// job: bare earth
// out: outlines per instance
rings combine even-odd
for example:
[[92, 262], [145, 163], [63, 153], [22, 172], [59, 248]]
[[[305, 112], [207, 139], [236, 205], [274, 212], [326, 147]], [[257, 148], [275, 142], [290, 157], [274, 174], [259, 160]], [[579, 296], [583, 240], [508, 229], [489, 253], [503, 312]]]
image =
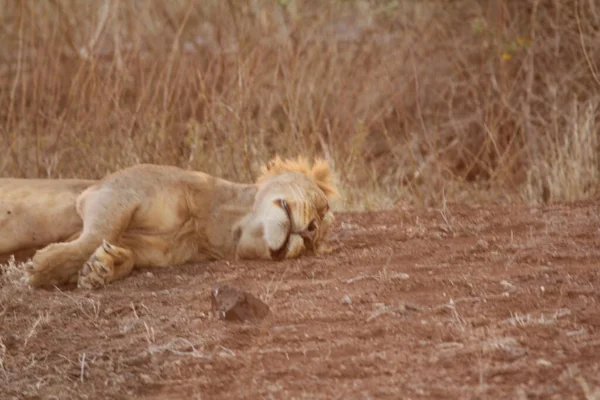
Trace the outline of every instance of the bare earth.
[[[0, 281], [0, 398], [147, 398], [151, 399], [290, 398], [362, 399], [377, 398], [489, 398], [600, 399], [600, 202], [538, 207], [489, 205], [476, 208], [454, 205], [445, 210], [399, 209], [391, 212], [338, 214], [330, 255], [283, 262], [218, 262], [139, 272], [96, 293], [76, 290], [31, 290], [17, 282], [17, 268], [4, 266]], [[216, 282], [229, 283], [255, 294], [270, 305], [271, 313], [260, 323], [218, 321], [210, 315], [210, 287]]]

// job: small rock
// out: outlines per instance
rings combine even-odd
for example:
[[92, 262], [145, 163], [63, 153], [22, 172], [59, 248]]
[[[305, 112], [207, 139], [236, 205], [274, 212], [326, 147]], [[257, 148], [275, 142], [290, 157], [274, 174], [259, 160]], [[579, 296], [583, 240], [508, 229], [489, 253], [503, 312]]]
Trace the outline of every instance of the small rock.
[[369, 315], [366, 320], [366, 322], [369, 322], [374, 319], [380, 316], [389, 312], [391, 308], [391, 306], [387, 306], [383, 305], [382, 306], [378, 306], [376, 310]]
[[406, 273], [398, 273], [391, 276], [390, 279], [395, 280], [406, 280], [410, 278], [410, 276]]
[[564, 309], [564, 308], [556, 311], [555, 316], [555, 318], [562, 318], [571, 315], [571, 311], [568, 309]]
[[489, 246], [488, 242], [483, 239], [480, 239], [476, 242], [475, 247], [476, 249], [481, 250], [486, 250], [490, 247]]
[[405, 307], [407, 310], [414, 311], [420, 311], [424, 308], [419, 305], [415, 303], [411, 302], [407, 302], [406, 304], [405, 302]]
[[507, 292], [511, 293], [517, 290], [517, 287], [513, 284], [510, 282], [506, 280], [501, 280], [499, 283]]
[[347, 295], [343, 296], [343, 297], [341, 301], [342, 303], [348, 305], [352, 304], [352, 302], [351, 298]]
[[145, 273], [145, 277], [150, 279], [154, 278], [154, 274], [153, 273], [148, 271], [148, 272]]
[[543, 367], [548, 367], [552, 366], [552, 363], [550, 361], [543, 359], [538, 359], [536, 362], [537, 365]]
[[211, 291], [211, 305], [213, 314], [219, 319], [228, 320], [233, 320], [242, 321], [256, 319], [263, 319], [269, 312], [269, 306], [250, 293], [241, 290], [224, 284], [216, 284]]

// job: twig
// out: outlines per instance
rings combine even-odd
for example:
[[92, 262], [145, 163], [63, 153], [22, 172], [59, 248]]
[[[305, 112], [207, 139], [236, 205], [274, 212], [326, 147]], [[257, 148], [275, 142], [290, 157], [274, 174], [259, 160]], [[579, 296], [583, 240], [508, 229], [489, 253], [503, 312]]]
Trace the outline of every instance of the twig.
[[391, 306], [385, 306], [379, 308], [369, 315], [369, 316], [366, 320], [366, 322], [369, 322], [374, 319], [382, 315], [387, 313], [391, 310]]
[[6, 347], [2, 340], [2, 338], [0, 338], [0, 370], [4, 371], [4, 372], [6, 376], [6, 370], [4, 364], [4, 360], [6, 352]]
[[84, 353], [83, 352], [80, 363], [81, 363], [80, 378], [81, 383], [85, 382], [84, 381], [85, 363], [86, 354]]
[[16, 92], [21, 76], [23, 58], [24, 44], [24, 24], [23, 9], [21, 12], [19, 23], [19, 47], [17, 57], [17, 66], [14, 80], [13, 80], [9, 97], [10, 101], [8, 109], [8, 116], [7, 120], [10, 121], [13, 114], [13, 109], [15, 100]]
[[595, 66], [590, 57], [587, 49], [586, 49], [583, 37], [583, 34], [579, 12], [579, 1], [577, 0], [575, 2], [575, 15], [577, 23], [580, 42], [583, 54], [585, 58], [593, 77], [595, 82], [600, 86], [600, 79], [597, 74]]
[[130, 306], [133, 311], [134, 315], [136, 319], [139, 319], [139, 317], [136, 311], [135, 306], [132, 301], [130, 304]]
[[574, 379], [576, 380], [576, 381], [580, 386], [583, 392], [586, 400], [596, 400], [600, 399], [600, 388], [596, 388], [592, 393], [592, 390], [588, 384], [584, 379], [584, 378], [580, 376]]
[[218, 345], [219, 349], [220, 347], [222, 351], [218, 354], [224, 353], [228, 356], [231, 357], [235, 357], [235, 353], [232, 350], [221, 345]]
[[[164, 345], [156, 346], [152, 346], [147, 350], [151, 354], [164, 351], [166, 350], [174, 354], [179, 355], [187, 355], [198, 358], [205, 358], [209, 359], [212, 358], [212, 355], [199, 352], [194, 346], [194, 344], [188, 340], [184, 338], [176, 338]], [[192, 351], [181, 351], [174, 347], [182, 348], [183, 347], [191, 347]], [[174, 346], [178, 342], [182, 343], [178, 346]]]
[[104, 30], [110, 14], [111, 8], [111, 0], [105, 0], [100, 9], [100, 16], [98, 24], [95, 31], [90, 39], [89, 43], [84, 48], [80, 49], [80, 56], [85, 59], [91, 56], [96, 46], [97, 42]]
[[147, 323], [145, 321], [143, 322], [146, 330], [146, 338], [148, 342], [148, 344], [151, 344], [155, 342], [155, 332], [153, 327], [149, 327]]
[[31, 329], [24, 342], [23, 348], [24, 347], [26, 347], [29, 339], [32, 337], [35, 332], [36, 327], [38, 326], [41, 321], [43, 316], [41, 315], [39, 315], [38, 319], [35, 321]]
[[343, 283], [350, 284], [361, 280], [368, 279], [376, 279], [370, 275], [361, 274], [357, 276], [343, 281], [345, 282]]

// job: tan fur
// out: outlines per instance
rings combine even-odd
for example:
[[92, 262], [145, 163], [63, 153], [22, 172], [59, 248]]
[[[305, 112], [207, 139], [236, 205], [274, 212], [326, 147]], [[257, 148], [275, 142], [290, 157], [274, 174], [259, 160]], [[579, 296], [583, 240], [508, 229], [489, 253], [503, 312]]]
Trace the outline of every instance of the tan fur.
[[95, 288], [127, 276], [134, 267], [163, 267], [190, 262], [215, 259], [266, 259], [275, 260], [298, 257], [306, 253], [321, 252], [333, 217], [328, 202], [337, 194], [328, 165], [318, 160], [312, 167], [304, 158], [285, 160], [276, 157], [263, 171], [255, 184], [234, 183], [199, 172], [183, 170], [175, 167], [144, 164], [130, 167], [109, 175], [100, 181], [82, 180], [50, 180], [0, 179], [0, 260], [14, 254], [34, 254], [27, 267], [27, 281], [34, 287], [49, 286], [71, 282], [83, 288]]
[[328, 163], [321, 159], [316, 159], [312, 167], [305, 157], [300, 156], [295, 160], [283, 160], [278, 155], [266, 165], [261, 168], [261, 174], [257, 181], [259, 183], [279, 174], [286, 172], [300, 172], [310, 177], [325, 194], [330, 198], [339, 196], [336, 188], [333, 179]]

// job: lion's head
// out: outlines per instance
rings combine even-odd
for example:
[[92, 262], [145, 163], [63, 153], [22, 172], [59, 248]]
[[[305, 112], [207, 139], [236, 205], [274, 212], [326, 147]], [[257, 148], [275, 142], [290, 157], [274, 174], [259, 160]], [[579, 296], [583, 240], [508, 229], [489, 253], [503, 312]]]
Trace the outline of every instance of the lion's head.
[[[248, 232], [249, 237], [257, 238], [252, 244], [239, 249], [242, 256], [268, 255], [271, 259], [293, 258], [307, 251], [318, 252], [322, 249], [322, 244], [334, 219], [329, 202], [338, 195], [329, 166], [324, 160], [317, 160], [311, 165], [304, 156], [293, 160], [283, 160], [278, 156], [261, 168], [261, 174], [257, 180], [258, 190], [253, 209], [253, 227]], [[257, 244], [258, 240], [266, 244], [262, 247]]]

